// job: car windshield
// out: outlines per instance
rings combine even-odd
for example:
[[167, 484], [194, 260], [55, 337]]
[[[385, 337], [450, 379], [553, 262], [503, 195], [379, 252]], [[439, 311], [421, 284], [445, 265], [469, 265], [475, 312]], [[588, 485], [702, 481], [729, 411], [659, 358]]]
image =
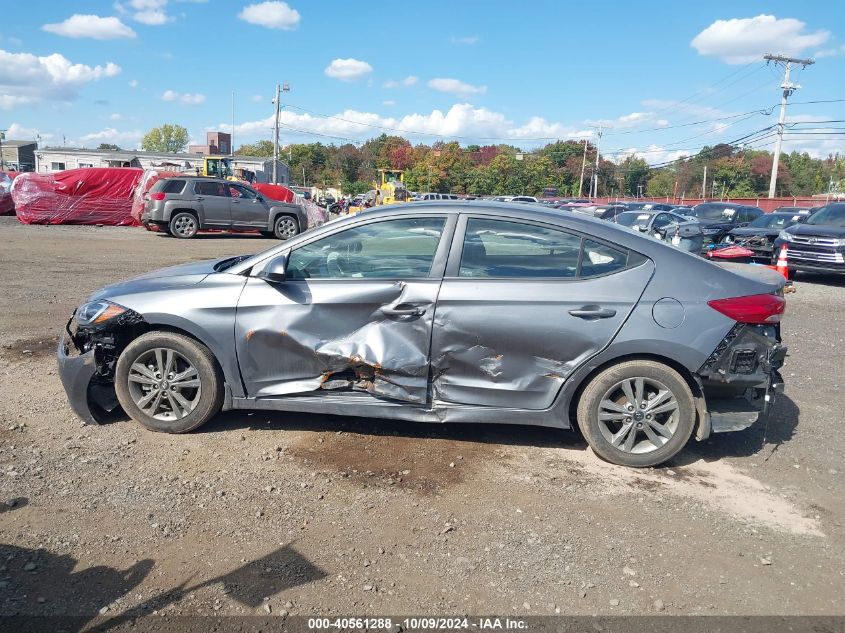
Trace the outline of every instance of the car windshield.
[[695, 216], [702, 219], [711, 220], [716, 220], [720, 219], [727, 220], [731, 220], [736, 214], [736, 210], [737, 209], [720, 205], [703, 204], [695, 207], [693, 211]]
[[806, 223], [812, 225], [824, 225], [841, 227], [845, 226], [845, 203], [840, 204], [834, 204], [823, 207], [809, 218]]
[[633, 212], [623, 212], [616, 217], [616, 223], [629, 227], [641, 229], [646, 229], [652, 214]]
[[801, 217], [797, 214], [766, 214], [757, 218], [748, 224], [748, 228], [782, 228], [790, 226], [798, 221]]

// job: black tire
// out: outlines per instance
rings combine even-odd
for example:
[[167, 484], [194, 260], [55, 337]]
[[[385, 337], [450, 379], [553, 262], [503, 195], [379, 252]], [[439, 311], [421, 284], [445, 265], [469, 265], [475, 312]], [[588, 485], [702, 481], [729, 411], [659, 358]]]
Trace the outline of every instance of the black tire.
[[[193, 339], [183, 335], [169, 332], [149, 332], [132, 341], [118, 358], [115, 373], [115, 388], [118, 399], [125, 412], [149, 430], [170, 433], [186, 433], [199, 427], [219, 412], [222, 406], [224, 393], [223, 378], [212, 354], [208, 348]], [[136, 402], [140, 394], [150, 394], [152, 388], [148, 385], [130, 381], [130, 369], [137, 380], [138, 374], [136, 363], [142, 361], [144, 367], [150, 367], [141, 360], [151, 354], [156, 355], [155, 350], [175, 352], [174, 359], [180, 357], [195, 369], [199, 383], [195, 391], [190, 389], [178, 393], [192, 399], [193, 408], [185, 414], [185, 409], [171, 404], [171, 390], [176, 391], [175, 385], [171, 386], [166, 382], [158, 383], [154, 388], [168, 394], [159, 399], [165, 409], [169, 406], [172, 411], [178, 411], [182, 416], [165, 411], [154, 417], [141, 409]]]
[[271, 239], [276, 237], [274, 232], [270, 231], [260, 231], [261, 236], [265, 238]]
[[169, 225], [169, 233], [174, 237], [181, 239], [189, 239], [195, 236], [199, 229], [199, 223], [198, 219], [193, 213], [187, 212], [178, 212], [172, 216]]
[[300, 229], [298, 221], [295, 217], [286, 215], [281, 215], [276, 218], [274, 225], [274, 234], [276, 238], [284, 241], [293, 237], [299, 233]]
[[[608, 462], [631, 467], [650, 467], [669, 460], [684, 447], [692, 433], [696, 417], [696, 407], [689, 385], [677, 371], [661, 363], [648, 360], [634, 360], [620, 363], [606, 369], [594, 377], [584, 390], [578, 403], [577, 418], [580, 430], [595, 453]], [[671, 398], [663, 405], [654, 406], [655, 414], [646, 420], [646, 409], [650, 408], [648, 396], [659, 390], [661, 385], [667, 389], [677, 405], [676, 409], [667, 413], [658, 410], [671, 405]], [[638, 379], [643, 379], [639, 408], [628, 409], [629, 400], [620, 385], [629, 380], [628, 388], [633, 391]], [[635, 436], [630, 450], [625, 450], [626, 441], [620, 449], [611, 442], [612, 437], [628, 437], [630, 433], [620, 436], [627, 424]], [[600, 408], [604, 417], [623, 416], [618, 420], [599, 421]], [[620, 413], [602, 404], [608, 401], [626, 412]], [[655, 429], [659, 427], [672, 435], [668, 438]], [[664, 443], [658, 447], [648, 434]], [[612, 396], [619, 393], [617, 400]]]

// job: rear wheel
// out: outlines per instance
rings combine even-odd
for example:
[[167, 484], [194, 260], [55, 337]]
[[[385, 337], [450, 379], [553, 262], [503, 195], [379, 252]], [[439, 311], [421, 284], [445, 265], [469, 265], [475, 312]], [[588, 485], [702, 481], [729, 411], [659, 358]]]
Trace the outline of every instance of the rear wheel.
[[172, 216], [169, 226], [169, 230], [170, 234], [177, 238], [185, 239], [189, 239], [195, 236], [199, 228], [199, 224], [197, 218], [193, 214], [186, 212], [179, 212]]
[[115, 371], [115, 389], [121, 405], [126, 413], [150, 430], [171, 433], [183, 433], [196, 429], [220, 411], [223, 399], [223, 379], [209, 349], [188, 336], [166, 332], [149, 332], [130, 343], [120, 356]]
[[274, 228], [274, 233], [277, 238], [281, 240], [286, 240], [296, 236], [299, 232], [299, 225], [296, 219], [290, 216], [279, 216], [276, 220]]
[[578, 423], [586, 439], [596, 454], [607, 461], [625, 466], [638, 467], [654, 466], [671, 458], [683, 448], [692, 433], [696, 412], [693, 396], [689, 386], [680, 374], [666, 365], [654, 361], [636, 360], [624, 362], [606, 369], [593, 378], [582, 394], [577, 411]]

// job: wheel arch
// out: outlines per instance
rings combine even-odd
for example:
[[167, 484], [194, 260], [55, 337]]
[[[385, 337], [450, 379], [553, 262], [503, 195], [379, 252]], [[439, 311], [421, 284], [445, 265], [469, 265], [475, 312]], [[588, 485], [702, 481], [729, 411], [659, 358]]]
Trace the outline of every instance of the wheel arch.
[[187, 213], [193, 215], [197, 220], [200, 227], [202, 226], [203, 220], [202, 216], [198, 210], [190, 207], [183, 207], [174, 207], [167, 213], [166, 220], [169, 223], [174, 215], [181, 213]]

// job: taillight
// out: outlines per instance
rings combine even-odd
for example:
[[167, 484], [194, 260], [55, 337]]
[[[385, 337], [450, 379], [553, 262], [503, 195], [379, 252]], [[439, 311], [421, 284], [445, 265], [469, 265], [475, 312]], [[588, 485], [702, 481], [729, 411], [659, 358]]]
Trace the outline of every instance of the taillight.
[[161, 192], [150, 193], [150, 199], [160, 201], [165, 199], [165, 193]]
[[781, 296], [770, 294], [758, 294], [754, 295], [712, 300], [708, 302], [709, 306], [728, 317], [740, 323], [757, 324], [775, 323], [780, 321], [785, 309], [785, 299]]

